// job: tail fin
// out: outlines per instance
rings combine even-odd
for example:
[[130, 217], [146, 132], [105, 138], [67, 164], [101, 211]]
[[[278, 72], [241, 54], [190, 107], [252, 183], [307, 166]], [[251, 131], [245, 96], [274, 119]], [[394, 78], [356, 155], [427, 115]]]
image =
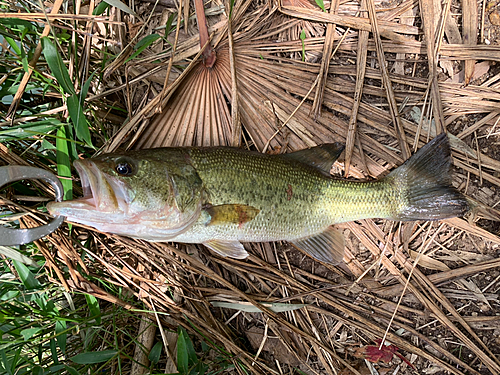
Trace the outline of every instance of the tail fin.
[[470, 208], [465, 197], [452, 186], [450, 173], [451, 159], [449, 141], [446, 134], [441, 134], [423, 147], [402, 165], [385, 178], [393, 179], [393, 183], [401, 190], [402, 198], [406, 203], [404, 209], [392, 219], [399, 220], [437, 220], [464, 215]]

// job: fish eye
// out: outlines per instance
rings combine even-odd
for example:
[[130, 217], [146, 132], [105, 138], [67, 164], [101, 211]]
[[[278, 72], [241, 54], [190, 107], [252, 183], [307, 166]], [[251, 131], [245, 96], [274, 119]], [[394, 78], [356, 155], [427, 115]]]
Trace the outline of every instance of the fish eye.
[[117, 161], [115, 166], [115, 170], [119, 175], [124, 176], [130, 176], [134, 173], [134, 169], [131, 163], [127, 161], [123, 160]]

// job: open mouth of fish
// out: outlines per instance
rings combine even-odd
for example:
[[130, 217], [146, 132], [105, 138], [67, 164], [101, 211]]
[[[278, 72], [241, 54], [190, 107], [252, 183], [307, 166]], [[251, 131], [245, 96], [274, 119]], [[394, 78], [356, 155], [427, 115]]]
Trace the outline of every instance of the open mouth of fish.
[[47, 205], [49, 212], [54, 215], [59, 215], [66, 216], [70, 219], [83, 215], [89, 215], [89, 211], [111, 214], [123, 213], [126, 209], [129, 200], [125, 184], [100, 171], [98, 167], [94, 162], [87, 160], [76, 160], [74, 165], [80, 177], [84, 197], [68, 201], [58, 202], [52, 202]]

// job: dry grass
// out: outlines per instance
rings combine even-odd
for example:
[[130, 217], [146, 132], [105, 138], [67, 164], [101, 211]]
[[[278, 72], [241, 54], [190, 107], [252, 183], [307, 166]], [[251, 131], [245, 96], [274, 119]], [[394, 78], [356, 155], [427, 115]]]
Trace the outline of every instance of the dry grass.
[[[168, 36], [170, 43], [160, 42], [144, 51], [139, 58], [123, 64], [134, 43], [166, 22], [165, 14], [179, 6], [177, 24], [194, 9], [183, 0], [160, 8], [144, 3], [134, 5], [142, 21], [114, 9], [109, 20], [94, 19], [99, 39], [81, 35], [93, 47], [80, 52], [90, 61], [96, 58], [98, 44], [115, 37], [123, 47], [121, 58], [105, 68], [109, 81], [88, 99], [90, 105], [102, 99], [112, 101], [117, 92], [130, 115], [127, 123], [109, 129], [114, 135], [102, 145], [104, 150], [182, 145], [241, 145], [259, 150], [291, 151], [318, 144], [337, 141], [347, 143], [345, 161], [334, 165], [348, 177], [375, 178], [388, 172], [444, 129], [451, 133], [456, 187], [485, 205], [477, 215], [491, 217], [500, 198], [499, 128], [498, 122], [500, 39], [493, 39], [492, 45], [476, 44], [484, 22], [494, 36], [499, 30], [477, 15], [476, 2], [446, 3], [406, 0], [398, 4], [367, 1], [334, 3], [325, 12], [304, 0], [258, 3], [237, 0], [229, 28], [227, 11], [208, 17], [210, 42], [201, 42], [194, 21]], [[57, 280], [69, 290], [84, 291], [102, 299], [133, 308], [88, 279], [86, 275], [103, 274], [107, 281], [129, 290], [153, 312], [169, 313], [168, 320], [157, 314], [162, 328], [180, 325], [232, 354], [236, 372], [243, 373], [242, 366], [252, 374], [293, 373], [294, 366], [309, 374], [366, 374], [368, 365], [355, 357], [355, 349], [386, 337], [423, 373], [500, 374], [498, 246], [498, 225], [472, 217], [467, 220], [459, 218], [436, 223], [395, 223], [377, 220], [348, 223], [343, 226], [347, 241], [346, 266], [338, 267], [317, 264], [286, 244], [247, 244], [251, 257], [244, 261], [219, 258], [200, 246], [155, 244], [103, 234], [77, 226], [71, 234], [64, 228], [38, 244]], [[263, 312], [252, 313], [213, 307], [215, 301], [252, 304]], [[378, 372], [411, 373], [409, 366], [395, 359], [390, 365], [377, 363]], [[306, 308], [282, 313], [273, 312], [266, 303], [307, 303]], [[0, 159], [22, 163], [11, 150], [0, 149]], [[96, 260], [92, 263], [79, 257], [84, 239], [91, 245], [84, 251]], [[205, 66], [209, 45], [217, 52], [213, 67]], [[83, 31], [87, 16], [67, 14]], [[128, 35], [118, 22], [129, 22]], [[302, 30], [307, 33], [302, 46], [299, 36]], [[54, 18], [37, 16], [51, 24]], [[60, 271], [65, 264], [69, 273]], [[240, 338], [247, 335], [246, 345]]]

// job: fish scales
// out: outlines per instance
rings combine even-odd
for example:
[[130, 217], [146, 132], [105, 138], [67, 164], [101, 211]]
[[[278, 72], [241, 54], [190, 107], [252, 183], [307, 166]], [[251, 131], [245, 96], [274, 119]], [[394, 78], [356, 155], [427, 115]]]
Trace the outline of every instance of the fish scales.
[[388, 182], [365, 183], [335, 180], [313, 167], [284, 158], [279, 155], [254, 154], [249, 158], [248, 152], [227, 148], [216, 149], [190, 149], [191, 162], [197, 171], [209, 195], [211, 205], [242, 204], [255, 207], [261, 211], [252, 221], [242, 225], [235, 223], [228, 223], [215, 226], [206, 226], [207, 217], [201, 218], [192, 229], [173, 239], [185, 243], [188, 239], [202, 241], [215, 236], [228, 240], [235, 239], [245, 242], [271, 241], [300, 238], [320, 232], [332, 224], [364, 218], [368, 216], [385, 217], [394, 212], [398, 196]]

